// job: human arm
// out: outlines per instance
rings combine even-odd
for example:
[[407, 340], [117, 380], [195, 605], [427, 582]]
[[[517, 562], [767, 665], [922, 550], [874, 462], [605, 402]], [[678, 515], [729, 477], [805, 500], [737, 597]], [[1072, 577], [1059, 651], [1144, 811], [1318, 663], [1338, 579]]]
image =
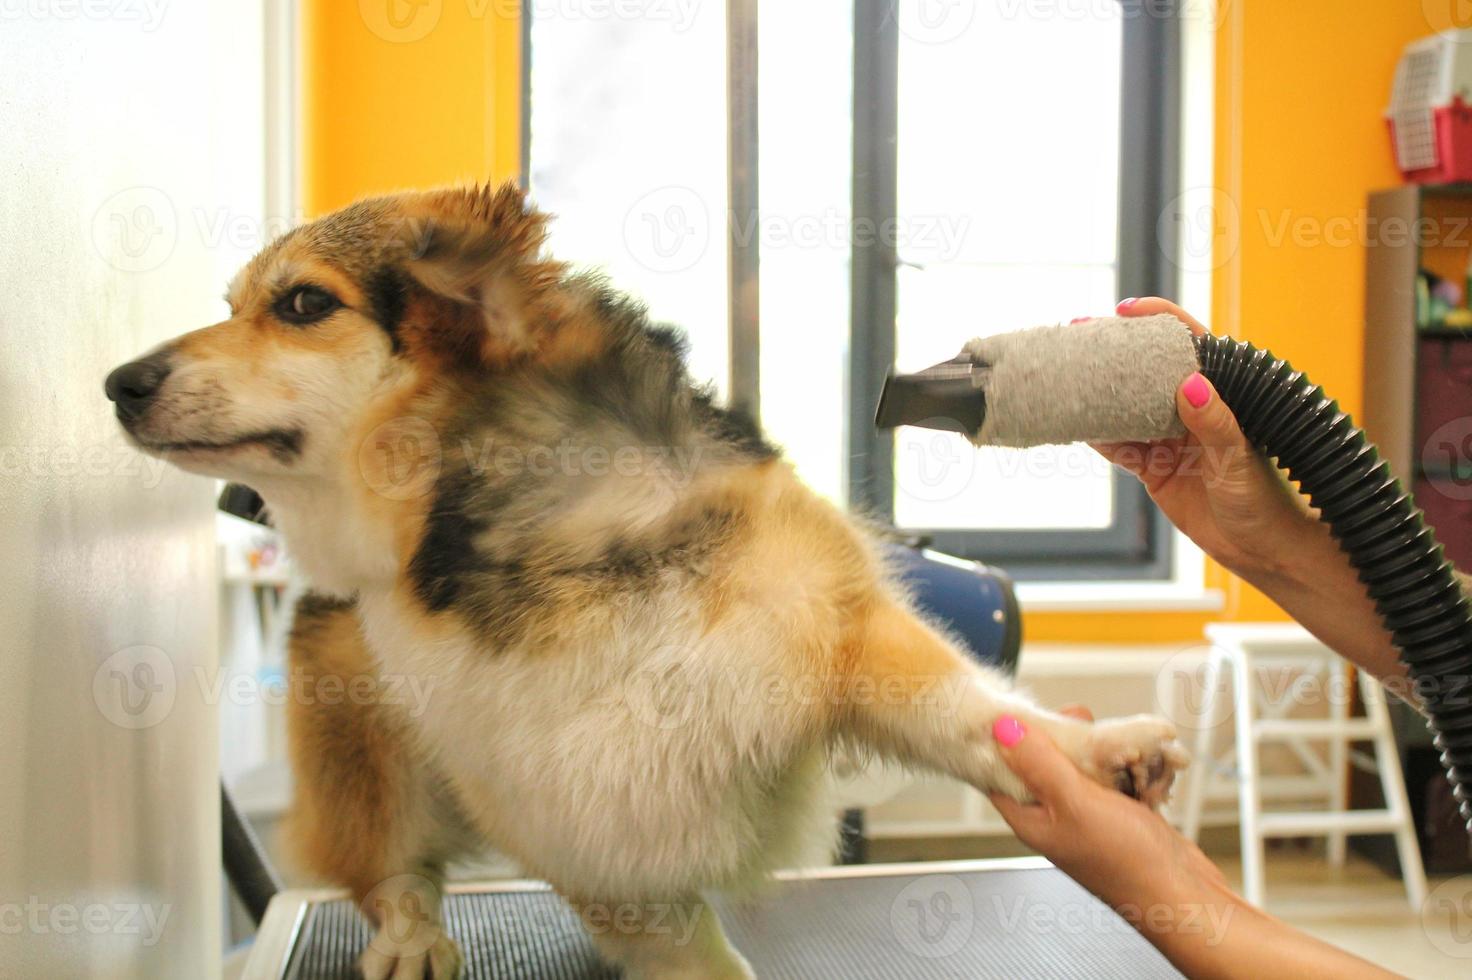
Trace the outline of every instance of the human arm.
[[991, 800], [1021, 840], [1042, 854], [1117, 912], [1189, 978], [1315, 978], [1357, 980], [1395, 975], [1316, 939], [1255, 908], [1233, 893], [1217, 867], [1196, 847], [1147, 806], [1088, 779], [1042, 731], [1026, 731], [1014, 718], [999, 720], [996, 733], [1002, 756], [1036, 798], [1035, 804], [1021, 804], [997, 794]]

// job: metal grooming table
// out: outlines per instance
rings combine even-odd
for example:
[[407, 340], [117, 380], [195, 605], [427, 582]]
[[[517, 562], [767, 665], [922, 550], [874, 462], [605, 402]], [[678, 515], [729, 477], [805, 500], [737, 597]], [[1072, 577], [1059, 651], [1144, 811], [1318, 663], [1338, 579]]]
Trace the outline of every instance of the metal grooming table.
[[[732, 942], [751, 962], [759, 977], [777, 980], [988, 978], [1042, 977], [1134, 980], [1181, 977], [1179, 973], [1120, 917], [1042, 859], [1018, 859], [836, 867], [810, 873], [781, 875], [769, 894], [747, 902], [711, 900]], [[517, 881], [449, 886], [445, 907], [446, 924], [466, 955], [465, 976], [477, 980], [602, 980], [620, 975], [602, 965], [572, 912], [542, 883]], [[355, 977], [354, 959], [369, 940], [368, 931], [350, 900], [337, 890], [282, 891], [271, 901], [244, 974], [245, 980], [348, 980]]]

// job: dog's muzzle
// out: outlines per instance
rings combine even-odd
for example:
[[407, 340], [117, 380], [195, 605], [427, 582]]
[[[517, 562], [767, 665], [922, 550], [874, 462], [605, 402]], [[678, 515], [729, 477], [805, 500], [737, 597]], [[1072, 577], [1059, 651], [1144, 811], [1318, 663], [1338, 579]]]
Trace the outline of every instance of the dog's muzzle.
[[107, 398], [115, 403], [117, 416], [121, 421], [128, 422], [136, 420], [146, 411], [170, 371], [167, 357], [160, 353], [121, 365], [107, 376], [104, 387]]

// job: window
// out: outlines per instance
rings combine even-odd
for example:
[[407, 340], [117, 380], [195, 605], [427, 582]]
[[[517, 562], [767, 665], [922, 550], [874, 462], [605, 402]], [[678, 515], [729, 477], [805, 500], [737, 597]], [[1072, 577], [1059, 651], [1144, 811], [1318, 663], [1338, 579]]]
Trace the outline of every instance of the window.
[[[759, 5], [759, 209], [734, 215], [727, 208], [726, 30], [730, 9], [756, 0], [688, 7], [682, 23], [656, 3], [638, 18], [600, 22], [540, 17], [531, 25], [531, 186], [540, 203], [561, 215], [552, 242], [563, 255], [608, 267], [616, 282], [649, 300], [655, 312], [685, 326], [692, 339], [694, 373], [725, 385], [729, 252], [747, 242], [760, 256], [760, 399], [763, 424], [814, 489], [932, 539], [940, 550], [993, 562], [1024, 578], [1164, 578], [1170, 570], [1167, 528], [1138, 485], [1085, 447], [979, 452], [954, 435], [918, 429], [876, 433], [871, 418], [886, 371], [916, 369], [952, 356], [970, 336], [1109, 312], [1119, 296], [1174, 293], [1173, 266], [1158, 243], [1156, 218], [1174, 196], [1179, 25], [1171, 3], [1098, 0], [1044, 4], [867, 0]], [[593, 63], [618, 66], [595, 79], [586, 73]]]
[[690, 340], [692, 373], [715, 381], [723, 393], [727, 374], [726, 200], [725, 29], [719, 5], [653, 3], [625, 8], [527, 3], [524, 10], [530, 20], [529, 141], [529, 185], [538, 205], [555, 215], [549, 244], [555, 254], [580, 265], [604, 270], [620, 288], [648, 302], [653, 317], [680, 325]]
[[1169, 572], [1168, 533], [1139, 485], [1082, 446], [1015, 451], [975, 450], [957, 435], [903, 428], [892, 436], [861, 426], [861, 408], [876, 401], [884, 364], [910, 371], [950, 357], [971, 336], [1109, 312], [1121, 295], [1172, 294], [1171, 265], [1157, 244], [1156, 217], [1175, 194], [1173, 122], [1178, 22], [1165, 3], [958, 4], [927, 20], [922, 6], [893, 18], [884, 0], [859, 0], [856, 23], [857, 77], [870, 88], [855, 103], [873, 107], [855, 136], [857, 164], [878, 175], [854, 210], [894, 220], [895, 239], [855, 258], [851, 496], [907, 529], [928, 535], [942, 551], [997, 563], [1024, 578], [1162, 577]]

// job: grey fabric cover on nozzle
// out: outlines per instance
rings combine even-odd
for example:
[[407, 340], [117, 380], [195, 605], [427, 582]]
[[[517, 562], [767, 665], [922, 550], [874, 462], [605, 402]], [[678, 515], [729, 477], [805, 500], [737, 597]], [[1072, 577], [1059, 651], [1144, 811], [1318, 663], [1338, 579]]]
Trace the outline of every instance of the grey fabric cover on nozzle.
[[1088, 441], [1135, 441], [1181, 436], [1186, 432], [1176, 412], [1175, 393], [1183, 381], [1199, 368], [1189, 327], [1174, 316], [1164, 314], [1137, 318], [1106, 317], [1064, 326], [1048, 326], [973, 340], [964, 349], [991, 369], [983, 383], [987, 408], [981, 430], [972, 440], [978, 445], [1025, 447]]

